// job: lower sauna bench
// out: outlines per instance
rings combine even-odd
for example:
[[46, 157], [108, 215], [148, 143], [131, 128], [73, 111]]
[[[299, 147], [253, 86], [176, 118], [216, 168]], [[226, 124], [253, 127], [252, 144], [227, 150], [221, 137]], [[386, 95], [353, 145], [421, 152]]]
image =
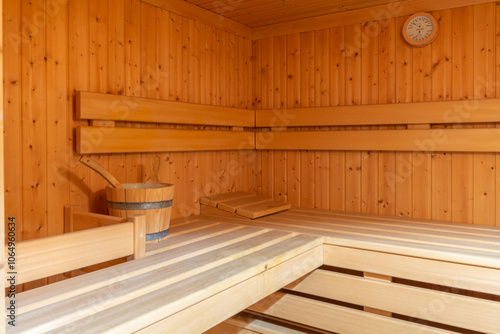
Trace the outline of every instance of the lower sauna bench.
[[215, 215], [203, 215], [172, 221], [170, 236], [160, 243], [148, 245], [145, 257], [18, 294], [17, 327], [8, 328], [8, 333], [226, 333], [402, 333], [500, 333], [500, 228], [360, 214], [350, 214], [323, 210], [293, 208], [287, 211], [253, 220]]
[[[494, 227], [362, 214], [353, 214], [314, 209], [293, 208], [287, 211], [255, 220], [246, 220], [226, 217], [217, 219], [223, 222], [324, 237], [324, 261], [323, 266], [304, 276], [248, 308], [253, 320], [244, 322], [240, 319], [249, 315], [243, 313], [224, 322], [207, 333], [378, 333], [396, 334], [431, 333], [500, 333], [500, 229]], [[209, 216], [202, 219], [214, 219]]]

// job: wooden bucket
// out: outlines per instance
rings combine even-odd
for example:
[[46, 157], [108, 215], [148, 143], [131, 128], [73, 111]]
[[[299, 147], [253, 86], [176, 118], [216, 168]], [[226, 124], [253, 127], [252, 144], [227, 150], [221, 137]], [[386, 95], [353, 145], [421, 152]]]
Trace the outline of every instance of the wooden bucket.
[[162, 183], [156, 184], [133, 183], [123, 184], [123, 189], [108, 186], [106, 189], [108, 209], [109, 214], [114, 216], [123, 217], [140, 214], [146, 215], [146, 243], [156, 243], [163, 239], [168, 235], [174, 190], [174, 185]]

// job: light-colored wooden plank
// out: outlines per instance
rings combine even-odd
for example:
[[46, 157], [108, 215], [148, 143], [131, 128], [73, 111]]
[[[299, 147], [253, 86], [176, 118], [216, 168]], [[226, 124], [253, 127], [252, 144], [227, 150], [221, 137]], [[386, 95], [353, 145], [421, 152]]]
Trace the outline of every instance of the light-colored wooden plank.
[[[230, 228], [226, 227], [228, 233], [216, 236], [204, 234], [205, 230], [201, 228], [193, 235], [193, 243], [182, 243], [169, 249], [165, 252], [158, 251], [154, 254], [147, 256], [139, 261], [132, 261], [115, 266], [112, 270], [106, 270], [94, 272], [57, 285], [49, 285], [36, 293], [29, 291], [19, 296], [20, 307], [18, 309], [20, 313], [26, 314], [32, 311], [62, 302], [68, 298], [82, 298], [87, 294], [114, 286], [122, 286], [123, 282], [141, 275], [152, 275], [157, 277], [150, 282], [156, 282], [167, 274], [159, 269], [163, 267], [170, 267], [168, 282], [176, 282], [191, 275], [202, 273], [210, 267], [209, 262], [213, 265], [227, 263], [239, 257], [252, 253], [252, 246], [256, 250], [264, 248], [290, 238], [290, 233], [277, 231], [271, 232], [260, 229], [249, 227], [230, 232]], [[202, 239], [195, 240], [197, 236]], [[134, 287], [139, 290], [139, 285]], [[171, 274], [176, 271], [176, 275]]]
[[[303, 280], [292, 285], [294, 291], [320, 296], [332, 299], [375, 308], [436, 322], [478, 331], [494, 333], [498, 331], [500, 319], [494, 315], [499, 312], [500, 305], [493, 301], [481, 300], [440, 291], [436, 291], [375, 280], [321, 270], [317, 270]], [[433, 312], [436, 301], [440, 301], [439, 312]], [[336, 289], [324, 289], [325, 286], [334, 286]], [[352, 294], [353, 290], [360, 293]], [[411, 299], [411, 303], [406, 302]]]
[[[311, 269], [318, 265], [318, 257], [321, 258], [319, 248], [315, 248], [297, 256], [250, 279], [218, 294], [208, 300], [201, 302], [195, 307], [184, 310], [165, 320], [145, 329], [138, 333], [161, 333], [177, 331], [180, 333], [191, 333], [205, 330], [218, 323], [220, 319], [225, 319], [229, 316], [234, 314], [235, 310], [242, 310], [250, 305], [263, 296], [265, 296], [274, 291], [285, 282], [290, 280], [292, 276], [297, 276], [311, 271]], [[210, 317], [204, 317], [198, 322], [186, 322], [190, 319], [197, 314], [210, 314]], [[230, 307], [224, 308], [212, 307], [221, 303], [230, 303]], [[230, 298], [236, 294], [242, 296], [242, 298]], [[294, 268], [291, 276], [288, 271], [292, 268]], [[263, 282], [274, 282], [264, 284]], [[259, 291], [256, 295], [255, 291]]]
[[244, 197], [225, 201], [218, 202], [217, 207], [222, 210], [224, 211], [231, 212], [235, 212], [238, 208], [267, 201], [269, 201], [269, 198], [260, 196], [252, 196], [248, 197]]
[[442, 129], [420, 130], [390, 130], [366, 131], [362, 130], [317, 132], [302, 132], [298, 133], [288, 132], [274, 132], [273, 140], [268, 143], [257, 143], [257, 149], [275, 150], [294, 149], [306, 150], [310, 149], [317, 150], [371, 150], [388, 151], [447, 152], [498, 152], [500, 145], [500, 134], [497, 129], [491, 128], [481, 129]]
[[278, 201], [267, 201], [263, 202], [252, 204], [240, 207], [236, 209], [236, 214], [253, 219], [272, 214], [286, 210], [290, 208], [291, 204]]
[[77, 127], [77, 152], [81, 154], [113, 153], [136, 152], [156, 152], [177, 151], [246, 149], [250, 149], [255, 148], [251, 145], [241, 143], [250, 143], [255, 133], [249, 132], [213, 131], [181, 130], [157, 129], [131, 128], [115, 128], [111, 130], [106, 128], [92, 127]]
[[[249, 242], [245, 243], [246, 254], [236, 254], [225, 249], [213, 254], [207, 253], [203, 258], [193, 259], [177, 265], [177, 275], [173, 275], [171, 270], [166, 270], [148, 273], [151, 279], [141, 281], [146, 284], [121, 284], [114, 292], [114, 298], [101, 303], [102, 311], [92, 316], [92, 326], [88, 326], [89, 318], [83, 317], [94, 313], [92, 305], [82, 309], [83, 303], [70, 308], [79, 312], [74, 313], [76, 322], [68, 325], [74, 328], [83, 328], [90, 333], [101, 333], [111, 329], [116, 332], [135, 331], [155, 323], [160, 332], [173, 332], [163, 329], [163, 325], [174, 325], [173, 328], [184, 329], [189, 333], [202, 331], [210, 328], [237, 311], [241, 310], [275, 290], [285, 282], [300, 276], [319, 266], [321, 262], [321, 245], [318, 245], [318, 239], [310, 236], [298, 236], [290, 238], [271, 238], [265, 243], [255, 241], [253, 247]], [[206, 314], [208, 308], [214, 312], [214, 317], [204, 317], [204, 322], [190, 322], [192, 327], [180, 326], [173, 321], [157, 322], [171, 315], [181, 316], [182, 324], [187, 325], [182, 312], [186, 307], [192, 319], [192, 314]], [[66, 324], [63, 320], [51, 323], [52, 332], [61, 332]], [[216, 306], [223, 300], [236, 303], [235, 307], [225, 308], [213, 307], [215, 301]], [[274, 281], [276, 285], [269, 284], [269, 290], [264, 289], [261, 294], [254, 294], [264, 282]], [[132, 306], [140, 299], [142, 305], [149, 305], [141, 309], [142, 316], [137, 316], [137, 308]], [[53, 305], [54, 312], [67, 314], [73, 311]], [[251, 298], [227, 298], [234, 295], [235, 291], [240, 291]], [[33, 319], [43, 327], [48, 325], [42, 318]], [[225, 262], [215, 264], [220, 257], [226, 258]], [[294, 265], [297, 270], [290, 276], [290, 270]], [[40, 309], [32, 313], [49, 314]], [[143, 304], [145, 296], [150, 297], [148, 303]], [[192, 305], [199, 305], [201, 309], [187, 307]], [[26, 327], [31, 320], [25, 319]], [[136, 316], [132, 316], [127, 312], [134, 312]], [[207, 268], [207, 260], [212, 264]], [[58, 315], [52, 313], [51, 319]], [[116, 315], [110, 318], [110, 312]], [[270, 280], [273, 276], [278, 280]], [[122, 303], [115, 305], [121, 299]], [[235, 286], [235, 290], [228, 288]], [[86, 297], [81, 295], [77, 299]]]
[[500, 290], [500, 282], [490, 279], [498, 275], [497, 270], [478, 266], [464, 265], [443, 261], [435, 261], [424, 259], [369, 251], [358, 249], [348, 248], [331, 245], [325, 245], [324, 251], [325, 261], [326, 265], [333, 266], [355, 270], [366, 271], [408, 279], [451, 287], [453, 289], [464, 289], [478, 291], [491, 294], [498, 294]]
[[99, 227], [118, 224], [128, 220], [125, 218], [111, 216], [93, 213], [84, 212], [80, 212], [78, 206], [65, 206], [65, 233], [70, 232]]
[[255, 196], [254, 194], [249, 193], [241, 191], [236, 191], [238, 192], [234, 192], [214, 195], [213, 196], [203, 197], [200, 198], [200, 204], [209, 205], [207, 206], [216, 207], [218, 203], [226, 201], [233, 200], [240, 198]]
[[276, 36], [335, 27], [370, 21], [377, 19], [382, 19], [410, 15], [422, 11], [433, 11], [490, 2], [486, 0], [462, 0], [458, 1], [450, 0], [435, 1], [431, 3], [424, 0], [411, 0], [380, 5], [363, 9], [359, 9], [316, 17], [301, 19], [283, 23], [275, 24], [259, 27], [253, 29], [253, 39], [259, 39]]
[[371, 331], [376, 327], [378, 333], [390, 334], [394, 333], [415, 332], [438, 334], [451, 333], [451, 332], [418, 324], [373, 314], [324, 302], [314, 300], [302, 297], [278, 292], [253, 305], [249, 309], [254, 311], [284, 319], [309, 325], [313, 327], [335, 332], [342, 333], [364, 334]]
[[[254, 126], [254, 111], [246, 109], [230, 108], [190, 103], [142, 98], [131, 97], [108, 94], [104, 94], [85, 92], [77, 92], [77, 117], [84, 119], [100, 119], [105, 120], [128, 121], [164, 123], [199, 124], [217, 125], [226, 126], [243, 126], [250, 127]], [[207, 118], [207, 113], [212, 116]], [[170, 111], [165, 114], [165, 110]]]
[[[30, 240], [17, 243], [18, 256], [16, 260], [16, 267], [18, 271], [17, 283], [22, 283], [84, 267], [93, 264], [133, 254], [134, 245], [133, 240], [134, 236], [132, 223], [122, 223], [124, 224], [115, 225], [89, 230], [67, 233], [61, 235]], [[85, 257], [79, 256], [85, 253]]]
[[282, 333], [295, 334], [305, 333], [312, 334], [320, 334], [319, 330], [308, 329], [303, 326], [298, 326], [285, 321], [280, 321], [276, 319], [268, 319], [264, 317], [247, 312], [242, 312], [226, 320], [224, 323], [265, 334], [278, 334]]

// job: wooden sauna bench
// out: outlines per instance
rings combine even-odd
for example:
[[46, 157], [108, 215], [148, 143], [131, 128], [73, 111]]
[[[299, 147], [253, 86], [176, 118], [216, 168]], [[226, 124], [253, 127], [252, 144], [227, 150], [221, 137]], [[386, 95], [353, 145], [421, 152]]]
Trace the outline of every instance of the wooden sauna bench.
[[16, 300], [16, 327], [7, 326], [7, 333], [120, 333], [201, 333], [322, 265], [322, 238], [314, 236], [220, 222], [218, 218], [191, 217], [172, 221], [170, 236], [159, 243], [147, 245], [145, 257], [79, 276], [18, 294]]
[[[242, 321], [246, 313], [226, 321], [207, 333], [247, 333], [268, 333], [271, 327], [277, 334], [276, 321], [283, 321], [284, 327], [283, 333], [295, 333], [285, 326], [290, 323], [308, 328], [304, 333], [405, 333], [500, 333], [500, 228], [476, 225], [451, 223], [428, 220], [331, 211], [317, 209], [293, 208], [286, 211], [253, 220], [236, 217], [205, 215], [199, 219], [215, 220], [234, 224], [318, 236], [324, 241], [323, 266], [248, 308], [247, 312], [261, 317], [251, 321]], [[273, 321], [268, 327], [264, 326], [266, 317]]]

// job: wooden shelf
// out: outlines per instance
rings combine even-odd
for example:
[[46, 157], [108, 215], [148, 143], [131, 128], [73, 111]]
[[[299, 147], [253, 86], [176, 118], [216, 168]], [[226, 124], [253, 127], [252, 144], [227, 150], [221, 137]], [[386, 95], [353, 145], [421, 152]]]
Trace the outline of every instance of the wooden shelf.
[[286, 210], [292, 207], [289, 203], [278, 201], [274, 201], [266, 197], [253, 195], [253, 194], [242, 192], [235, 192], [233, 193], [221, 194], [208, 197], [204, 197], [200, 199], [200, 203], [227, 212], [252, 219], [258, 218]]

